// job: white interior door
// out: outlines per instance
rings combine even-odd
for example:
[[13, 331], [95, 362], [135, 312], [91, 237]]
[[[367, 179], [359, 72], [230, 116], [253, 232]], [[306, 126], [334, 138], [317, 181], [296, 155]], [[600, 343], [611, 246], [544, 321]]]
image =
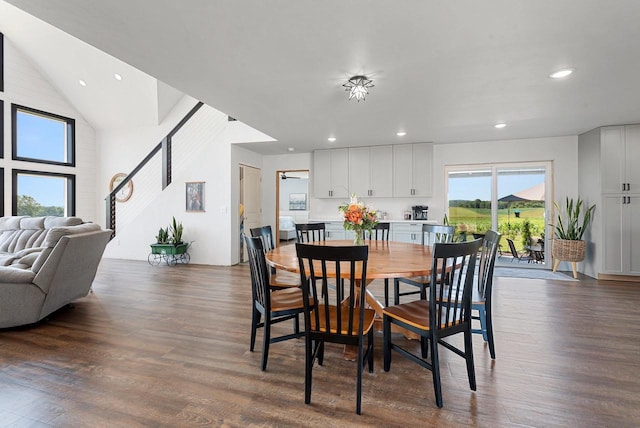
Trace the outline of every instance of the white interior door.
[[243, 262], [248, 260], [246, 249], [244, 245], [244, 235], [250, 236], [250, 229], [262, 226], [261, 199], [261, 170], [259, 169], [243, 165], [240, 165], [240, 202], [243, 206], [244, 210], [240, 223], [240, 235], [241, 239], [240, 252], [240, 261]]

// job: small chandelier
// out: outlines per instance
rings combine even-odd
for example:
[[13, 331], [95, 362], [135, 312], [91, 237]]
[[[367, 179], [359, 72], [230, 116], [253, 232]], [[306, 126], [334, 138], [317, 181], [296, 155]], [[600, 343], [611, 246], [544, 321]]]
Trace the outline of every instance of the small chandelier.
[[373, 87], [372, 80], [366, 78], [368, 77], [361, 75], [351, 77], [345, 84], [341, 85], [346, 88], [345, 90], [350, 92], [349, 99], [355, 98], [358, 102], [361, 100], [365, 101], [365, 97], [368, 93], [368, 88]]

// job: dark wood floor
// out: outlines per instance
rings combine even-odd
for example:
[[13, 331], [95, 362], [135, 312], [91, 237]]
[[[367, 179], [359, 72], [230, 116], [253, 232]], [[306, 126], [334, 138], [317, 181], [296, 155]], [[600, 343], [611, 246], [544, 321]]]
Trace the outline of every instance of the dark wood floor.
[[[578, 282], [496, 278], [494, 291], [497, 359], [492, 361], [479, 335], [473, 335], [478, 391], [469, 391], [463, 359], [445, 350], [441, 352], [444, 399], [444, 409], [436, 408], [430, 373], [396, 354], [389, 374], [382, 370], [381, 334], [376, 335], [375, 373], [363, 375], [363, 415], [355, 415], [355, 364], [342, 359], [342, 348], [328, 345], [324, 366], [314, 370], [312, 405], [304, 405], [304, 342], [298, 339], [272, 345], [267, 372], [259, 370], [260, 352], [249, 353], [250, 284], [247, 267], [151, 266], [143, 262], [104, 259], [94, 285], [94, 292], [36, 326], [0, 331], [0, 426], [48, 427], [225, 426], [349, 426], [624, 427], [640, 425], [640, 285], [586, 280]], [[378, 294], [381, 284], [373, 283]]]

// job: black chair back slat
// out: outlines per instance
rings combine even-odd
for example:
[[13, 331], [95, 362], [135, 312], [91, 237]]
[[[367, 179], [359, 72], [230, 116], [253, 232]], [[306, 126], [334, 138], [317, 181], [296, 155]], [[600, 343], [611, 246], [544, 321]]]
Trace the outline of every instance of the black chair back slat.
[[326, 240], [326, 229], [324, 223], [310, 223], [308, 224], [296, 224], [296, 238], [298, 243], [306, 243], [324, 241]]
[[432, 272], [437, 272], [442, 280], [436, 281], [437, 276], [431, 275], [430, 298], [432, 308], [430, 312], [431, 320], [431, 328], [438, 330], [447, 330], [459, 324], [471, 322], [471, 301], [477, 252], [483, 241], [479, 239], [464, 243], [435, 243], [434, 250]]
[[381, 223], [379, 222], [373, 227], [371, 231], [366, 231], [367, 239], [372, 240], [376, 240], [388, 241], [389, 239], [390, 227], [390, 223]]
[[[362, 328], [364, 312], [356, 309], [360, 306], [364, 307], [365, 302], [366, 272], [366, 260], [368, 256], [368, 246], [318, 246], [297, 243], [296, 248], [299, 260], [303, 293], [303, 300], [313, 297], [319, 310], [312, 311], [317, 331], [320, 326], [319, 313], [323, 313], [324, 317], [325, 334], [336, 334], [330, 332], [334, 329], [339, 335], [344, 329], [350, 337], [361, 334], [355, 326]], [[334, 321], [330, 316], [332, 306], [339, 308], [347, 304], [349, 315], [345, 321], [347, 325], [343, 326], [343, 320], [338, 316]], [[345, 296], [343, 284], [348, 284], [349, 295]], [[335, 274], [328, 278], [329, 264]], [[360, 316], [360, 323], [356, 322], [355, 316]], [[356, 289], [358, 285], [362, 288], [358, 293]], [[354, 299], [355, 294], [359, 295], [359, 300]], [[318, 291], [318, 284], [322, 285]], [[321, 266], [318, 272], [317, 266]]]
[[264, 254], [263, 240], [259, 237], [250, 237], [246, 236], [245, 239], [249, 259], [249, 263], [251, 275], [252, 291], [253, 298], [257, 303], [263, 307], [265, 311], [270, 312], [269, 277], [269, 273]]

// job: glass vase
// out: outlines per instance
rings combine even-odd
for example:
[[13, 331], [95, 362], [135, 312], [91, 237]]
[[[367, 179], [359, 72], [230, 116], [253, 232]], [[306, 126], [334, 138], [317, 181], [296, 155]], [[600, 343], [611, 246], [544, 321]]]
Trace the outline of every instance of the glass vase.
[[364, 245], [364, 230], [362, 229], [355, 229], [354, 232], [354, 245]]

